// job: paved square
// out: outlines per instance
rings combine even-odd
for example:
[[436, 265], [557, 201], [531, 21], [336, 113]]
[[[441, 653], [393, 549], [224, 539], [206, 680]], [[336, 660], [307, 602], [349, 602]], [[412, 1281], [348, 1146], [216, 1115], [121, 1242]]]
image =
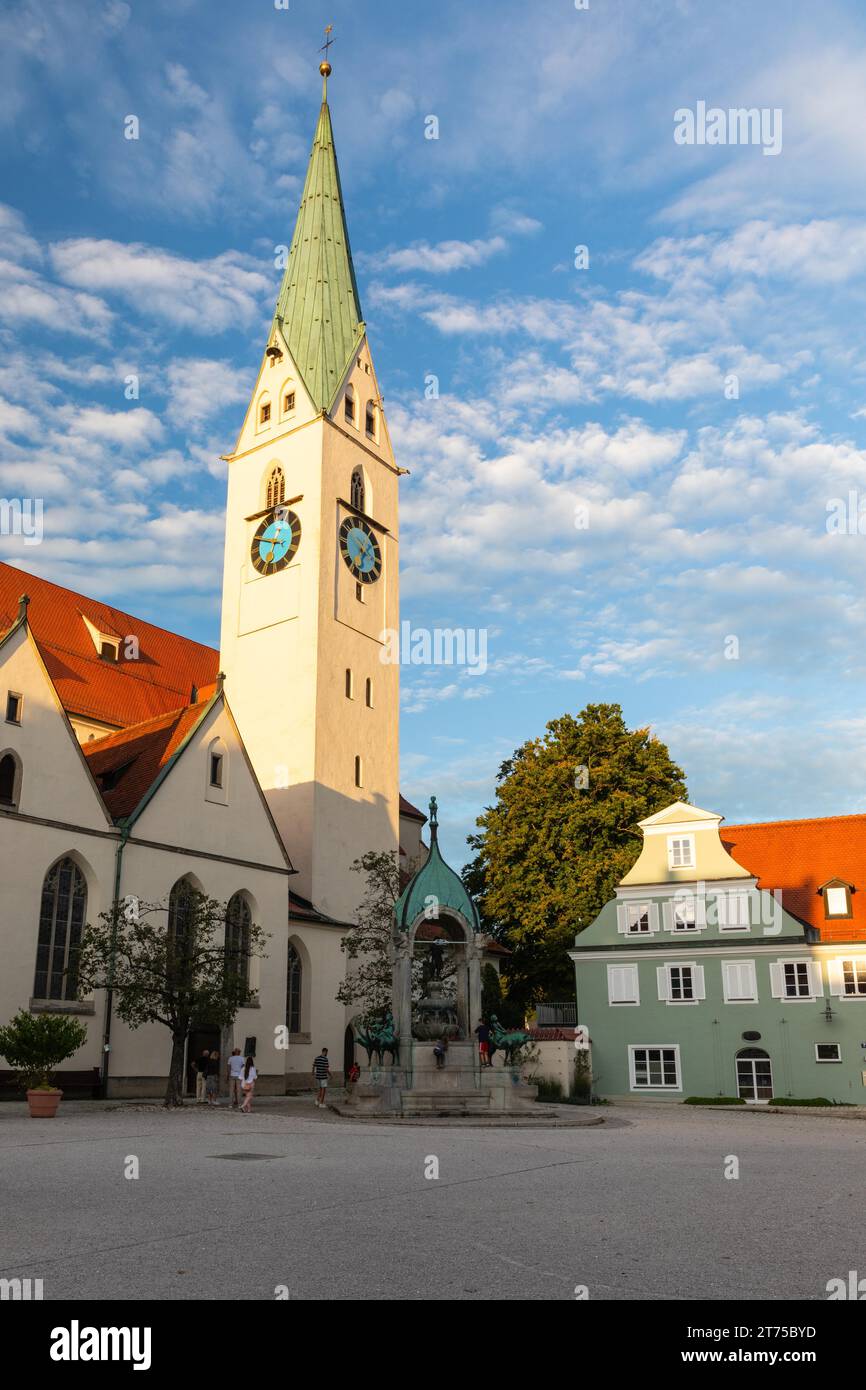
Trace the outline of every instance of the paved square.
[[[30, 1121], [20, 1105], [0, 1105], [0, 1152], [4, 1194], [0, 1277], [43, 1278], [45, 1299], [271, 1299], [282, 1285], [292, 1299], [573, 1299], [576, 1285], [587, 1285], [591, 1299], [825, 1299], [828, 1279], [866, 1270], [861, 1181], [866, 1163], [866, 1122], [840, 1118], [726, 1113], [646, 1106], [604, 1108], [605, 1124], [591, 1128], [507, 1129], [367, 1124], [339, 1119], [305, 1099], [263, 1102], [251, 1116], [193, 1106], [176, 1115], [136, 1105], [103, 1110], [66, 1103], [56, 1121]], [[726, 1158], [739, 1158], [739, 1180], [724, 1178]], [[438, 1159], [439, 1179], [424, 1177], [432, 1158]], [[123, 1177], [138, 1159], [139, 1178]]]

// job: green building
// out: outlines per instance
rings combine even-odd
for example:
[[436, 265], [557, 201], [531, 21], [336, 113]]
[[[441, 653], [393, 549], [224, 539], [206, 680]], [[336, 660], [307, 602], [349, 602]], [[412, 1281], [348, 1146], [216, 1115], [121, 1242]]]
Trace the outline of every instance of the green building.
[[593, 923], [577, 936], [571, 956], [575, 964], [578, 1020], [589, 1029], [595, 1093], [601, 1096], [681, 1100], [690, 1096], [738, 1096], [753, 1104], [784, 1097], [866, 1104], [866, 902], [861, 909], [857, 880], [866, 883], [866, 815], [721, 829], [721, 817], [679, 802], [640, 823], [644, 842], [639, 858]]

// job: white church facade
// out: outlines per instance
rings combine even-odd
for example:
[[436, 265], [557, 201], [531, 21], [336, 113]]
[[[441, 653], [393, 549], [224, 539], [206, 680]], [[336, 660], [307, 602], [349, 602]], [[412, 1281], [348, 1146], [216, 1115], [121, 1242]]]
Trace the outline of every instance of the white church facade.
[[[328, 64], [322, 66], [325, 88], [298, 218], [270, 332], [239, 439], [226, 459], [228, 476], [220, 652], [2, 563], [0, 569], [0, 1023], [22, 1009], [76, 1014], [87, 1025], [87, 1042], [59, 1073], [78, 1086], [108, 1095], [158, 1095], [164, 1088], [170, 1056], [169, 1031], [155, 1024], [132, 1031], [113, 1014], [104, 993], [79, 999], [71, 965], [82, 926], [127, 897], [169, 905], [186, 882], [228, 906], [229, 931], [253, 920], [267, 931], [266, 957], [249, 962], [254, 1000], [226, 1031], [202, 1028], [190, 1040], [190, 1056], [207, 1044], [226, 1052], [255, 1038], [260, 1089], [276, 1094], [308, 1085], [314, 1055], [327, 1045], [338, 1080], [350, 1048], [349, 1015], [334, 997], [346, 970], [340, 942], [357, 909], [364, 883], [350, 865], [368, 850], [399, 852], [406, 868], [417, 867], [425, 818], [399, 794], [399, 666], [380, 660], [386, 629], [399, 630], [398, 469], [392, 451], [352, 266], [326, 91]], [[274, 1038], [287, 1028], [289, 1049], [274, 1047]]]

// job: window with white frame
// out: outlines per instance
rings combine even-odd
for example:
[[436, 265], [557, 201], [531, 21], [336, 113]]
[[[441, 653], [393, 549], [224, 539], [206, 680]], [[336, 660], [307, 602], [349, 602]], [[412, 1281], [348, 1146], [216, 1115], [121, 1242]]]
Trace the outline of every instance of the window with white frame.
[[675, 899], [672, 905], [672, 931], [677, 932], [688, 932], [696, 930], [697, 926], [695, 904], [694, 899]]
[[720, 931], [750, 931], [749, 895], [743, 892], [732, 892], [717, 895], [715, 899], [715, 909], [716, 921]]
[[841, 1047], [839, 1043], [815, 1043], [815, 1052], [816, 1062], [842, 1062]]
[[722, 962], [723, 997], [726, 1003], [758, 1002], [758, 996], [755, 961], [750, 961]]
[[650, 904], [626, 904], [626, 929], [629, 934], [645, 934], [650, 932]]
[[639, 991], [638, 968], [636, 964], [627, 965], [608, 965], [607, 969], [608, 983], [608, 996], [610, 1005], [637, 1005], [640, 1001]]
[[659, 999], [668, 1003], [697, 1003], [705, 997], [704, 980], [704, 968], [694, 962], [676, 962], [657, 967], [658, 995]]
[[788, 998], [809, 997], [812, 993], [812, 986], [808, 962], [786, 962], [783, 967], [785, 994]]
[[681, 1089], [679, 1047], [675, 1045], [665, 1046], [637, 1046], [631, 1045], [629, 1049], [630, 1081], [632, 1090], [677, 1090]]
[[667, 841], [669, 869], [694, 867], [694, 838], [691, 834], [682, 836], [670, 836]]
[[830, 995], [844, 999], [866, 999], [866, 956], [834, 959], [827, 960], [827, 972]]
[[820, 963], [815, 961], [793, 960], [771, 962], [770, 967], [771, 990], [773, 998], [787, 999], [791, 1001], [814, 999], [823, 996], [823, 987]]
[[845, 997], [866, 997], [866, 959], [846, 959], [841, 962], [843, 991]]
[[694, 1000], [694, 987], [693, 968], [687, 965], [682, 966], [673, 966], [669, 967], [670, 998], [672, 1002], [689, 1001]]

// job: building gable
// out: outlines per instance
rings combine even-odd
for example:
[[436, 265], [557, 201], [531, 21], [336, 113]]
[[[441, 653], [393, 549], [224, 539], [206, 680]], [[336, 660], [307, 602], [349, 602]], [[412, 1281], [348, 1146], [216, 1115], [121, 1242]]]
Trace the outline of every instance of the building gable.
[[[0, 757], [10, 753], [20, 762], [20, 791], [14, 808], [16, 813], [104, 831], [111, 824], [74, 733], [25, 618], [15, 625], [0, 647]], [[20, 717], [16, 722], [6, 718], [9, 694], [20, 696]]]

